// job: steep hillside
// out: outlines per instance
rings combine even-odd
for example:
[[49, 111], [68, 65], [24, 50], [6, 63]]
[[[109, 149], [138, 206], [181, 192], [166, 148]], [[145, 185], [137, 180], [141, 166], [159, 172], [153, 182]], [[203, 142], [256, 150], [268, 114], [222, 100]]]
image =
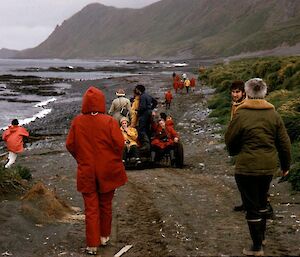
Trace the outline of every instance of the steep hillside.
[[26, 50], [19, 54], [18, 57], [27, 57], [42, 58], [47, 57], [70, 58], [121, 57], [133, 56], [150, 58], [161, 57], [183, 57], [187, 58], [223, 55], [231, 55], [246, 52], [274, 48], [283, 44], [288, 45], [293, 45], [300, 41], [300, 0], [249, 0], [245, 1], [235, 0], [163, 0], [141, 9], [120, 9], [99, 4], [93, 4], [89, 5], [56, 28], [49, 38], [35, 48]]

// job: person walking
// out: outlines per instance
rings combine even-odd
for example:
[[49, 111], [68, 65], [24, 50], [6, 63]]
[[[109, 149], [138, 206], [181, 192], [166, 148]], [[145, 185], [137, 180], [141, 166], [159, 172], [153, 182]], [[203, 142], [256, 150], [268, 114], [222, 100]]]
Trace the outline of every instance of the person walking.
[[258, 78], [248, 80], [245, 84], [245, 88], [246, 98], [243, 104], [238, 106], [234, 115], [225, 134], [225, 142], [230, 155], [236, 156], [235, 171], [235, 176], [236, 180], [246, 212], [246, 217], [250, 234], [252, 241], [252, 245], [250, 249], [244, 249], [243, 254], [249, 256], [263, 256], [264, 252], [262, 247], [266, 242], [265, 237], [267, 205], [267, 195], [272, 178], [278, 167], [278, 156], [280, 161], [282, 176], [287, 176], [290, 167], [291, 157], [291, 145], [290, 140], [283, 122], [280, 116], [275, 110], [274, 106], [264, 99], [267, 92], [267, 85], [262, 79]]
[[165, 94], [165, 103], [167, 111], [169, 109], [170, 109], [171, 104], [173, 97], [172, 92], [171, 94], [171, 90], [168, 90]]
[[13, 119], [10, 126], [3, 132], [2, 137], [2, 138], [6, 143], [8, 151], [8, 160], [5, 166], [5, 168], [10, 168], [15, 162], [18, 154], [23, 152], [24, 150], [24, 144], [23, 139], [24, 137], [28, 137], [29, 135], [28, 131], [23, 127], [19, 126], [19, 122], [17, 119]]
[[190, 81], [190, 87], [192, 92], [195, 92], [196, 82], [195, 78], [193, 76]]
[[131, 112], [131, 103], [129, 99], [125, 97], [125, 91], [122, 89], [118, 89], [116, 92], [117, 99], [116, 97], [112, 102], [111, 106], [108, 112], [108, 114], [113, 116], [117, 121], [119, 123], [121, 118], [125, 116], [125, 117], [129, 118], [129, 116]]
[[189, 92], [190, 85], [190, 81], [187, 77], [184, 81], [184, 86], [186, 90], [187, 95]]
[[85, 209], [86, 237], [86, 253], [93, 255], [97, 255], [97, 248], [100, 244], [105, 245], [109, 239], [111, 233], [112, 213], [112, 202], [115, 190], [127, 182], [127, 177], [122, 159], [124, 144], [124, 139], [117, 121], [112, 117], [105, 114], [105, 97], [101, 90], [94, 87], [90, 87], [83, 96], [81, 113], [73, 119], [66, 141], [66, 147], [77, 162], [77, 190], [82, 193]]

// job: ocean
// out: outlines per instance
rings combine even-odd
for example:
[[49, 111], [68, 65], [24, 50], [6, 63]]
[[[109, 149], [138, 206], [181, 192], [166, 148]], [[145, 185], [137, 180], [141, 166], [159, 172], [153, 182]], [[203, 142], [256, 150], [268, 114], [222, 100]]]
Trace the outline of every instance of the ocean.
[[[136, 73], [124, 70], [124, 72], [104, 71], [85, 71], [81, 72], [71, 71], [65, 71], [55, 72], [47, 70], [51, 67], [57, 68], [62, 67], [68, 67], [72, 70], [75, 67], [82, 67], [85, 69], [93, 69], [101, 67], [131, 67], [138, 64], [125, 60], [82, 60], [38, 59], [0, 59], [0, 76], [9, 74], [22, 76], [31, 75], [47, 78], [59, 78], [76, 81], [77, 80], [93, 80], [114, 77], [135, 75], [139, 73], [137, 69]], [[0, 119], [0, 129], [4, 129], [11, 123], [12, 119], [18, 119], [21, 125], [27, 124], [38, 118], [42, 118], [51, 112], [50, 103], [54, 102], [60, 99], [61, 96], [43, 96], [32, 93], [21, 94], [8, 88], [6, 84], [0, 82], [0, 108], [1, 112]], [[184, 63], [155, 62], [141, 61], [137, 63], [144, 67], [149, 66], [149, 72], [154, 66], [167, 67], [181, 67], [187, 65]], [[61, 83], [51, 84], [51, 86], [62, 91], [72, 86], [68, 82], [66, 83]], [[47, 71], [36, 71], [39, 69], [46, 69]]]

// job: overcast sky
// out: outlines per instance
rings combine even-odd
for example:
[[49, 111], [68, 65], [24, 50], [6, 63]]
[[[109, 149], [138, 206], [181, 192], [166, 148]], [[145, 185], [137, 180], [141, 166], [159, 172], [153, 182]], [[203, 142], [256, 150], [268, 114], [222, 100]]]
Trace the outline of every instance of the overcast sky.
[[60, 24], [67, 19], [80, 10], [85, 6], [90, 3], [98, 2], [108, 6], [136, 8], [140, 8], [160, 0], [0, 0], [0, 48], [6, 48], [19, 50], [37, 46], [39, 44], [47, 38], [53, 31], [57, 24]]

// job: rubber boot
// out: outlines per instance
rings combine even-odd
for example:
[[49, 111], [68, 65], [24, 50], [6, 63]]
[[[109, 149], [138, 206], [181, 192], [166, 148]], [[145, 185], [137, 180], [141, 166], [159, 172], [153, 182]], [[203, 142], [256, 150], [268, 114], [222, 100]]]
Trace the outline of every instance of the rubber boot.
[[248, 224], [249, 230], [253, 244], [251, 248], [249, 250], [245, 249], [243, 250], [243, 254], [247, 256], [263, 256], [264, 254], [264, 252], [262, 246], [263, 233], [262, 232], [262, 222], [261, 220], [259, 221], [248, 221]]
[[263, 218], [261, 222], [262, 239], [262, 245], [265, 246], [267, 242], [265, 238], [266, 225], [267, 221], [266, 218]]

